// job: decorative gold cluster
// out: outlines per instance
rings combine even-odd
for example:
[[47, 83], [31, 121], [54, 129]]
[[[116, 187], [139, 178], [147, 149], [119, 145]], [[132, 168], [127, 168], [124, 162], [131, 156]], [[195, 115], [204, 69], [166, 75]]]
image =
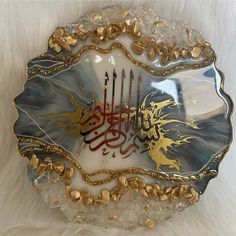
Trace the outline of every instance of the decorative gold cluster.
[[[229, 147], [227, 146], [220, 152], [215, 156], [212, 159], [205, 168], [198, 173], [187, 176], [183, 176], [174, 174], [168, 174], [163, 172], [159, 172], [148, 170], [143, 169], [138, 167], [133, 167], [122, 169], [113, 170], [109, 169], [102, 169], [89, 173], [85, 171], [77, 160], [73, 158], [73, 157], [69, 152], [65, 151], [62, 147], [55, 145], [51, 145], [41, 139], [33, 137], [26, 137], [18, 135], [18, 143], [26, 143], [34, 145], [26, 145], [20, 150], [21, 156], [26, 157], [27, 161], [31, 153], [40, 152], [48, 153], [48, 155], [52, 154], [52, 153], [56, 154], [61, 158], [67, 163], [69, 163], [81, 173], [83, 180], [89, 184], [95, 185], [99, 185], [107, 183], [115, 179], [119, 176], [132, 174], [133, 175], [144, 175], [149, 176], [155, 179], [163, 181], [164, 180], [175, 182], [184, 183], [191, 181], [199, 181], [203, 178], [210, 177], [214, 177], [218, 174], [215, 170], [211, 170], [214, 163], [219, 162], [223, 158]], [[109, 177], [102, 180], [91, 180], [90, 177], [95, 176], [102, 173], [109, 174]]]
[[78, 43], [78, 39], [83, 40], [90, 39], [94, 43], [99, 44], [103, 42], [117, 38], [120, 34], [125, 33], [133, 38], [133, 42], [131, 46], [133, 52], [138, 55], [142, 55], [146, 51], [147, 58], [152, 61], [156, 59], [159, 55], [161, 64], [167, 64], [169, 61], [179, 59], [184, 59], [188, 57], [197, 58], [201, 56], [209, 57], [211, 52], [210, 49], [211, 45], [204, 41], [203, 37], [198, 37], [197, 42], [193, 47], [184, 48], [180, 48], [177, 46], [171, 46], [164, 43], [157, 43], [153, 37], [143, 35], [140, 30], [140, 23], [136, 18], [134, 21], [126, 20], [123, 22], [107, 25], [109, 26], [100, 26], [94, 29], [90, 30], [85, 28], [83, 24], [79, 25], [75, 33], [71, 33], [65, 32], [64, 28], [57, 28], [55, 32], [49, 40], [49, 46], [59, 53], [63, 47], [65, 50], [71, 50], [70, 46], [74, 46]]
[[67, 195], [72, 201], [76, 202], [80, 202], [82, 201], [84, 205], [97, 204], [103, 204], [108, 205], [110, 201], [116, 202], [120, 200], [123, 195], [129, 191], [136, 191], [142, 196], [146, 198], [157, 198], [161, 201], [174, 201], [180, 199], [186, 199], [191, 205], [197, 202], [199, 198], [198, 194], [194, 188], [188, 185], [179, 185], [175, 187], [163, 187], [158, 184], [149, 185], [145, 183], [144, 179], [140, 177], [135, 177], [127, 178], [126, 176], [122, 176], [118, 177], [117, 181], [117, 185], [110, 191], [105, 189], [101, 191], [101, 196], [92, 196], [86, 189], [76, 190], [72, 189], [71, 184], [71, 179], [74, 175], [74, 168], [72, 167], [67, 168], [63, 162], [53, 162], [51, 158], [47, 157], [43, 162], [33, 154], [28, 164], [40, 175], [41, 175], [47, 172], [54, 172], [60, 176], [64, 180]]
[[42, 161], [38, 158], [37, 158], [35, 154], [33, 154], [29, 162], [29, 164], [32, 168], [34, 170], [40, 175], [43, 175], [44, 173], [49, 172], [49, 173], [54, 171], [56, 173], [60, 175], [64, 178], [67, 179], [71, 179], [74, 175], [74, 167], [66, 168], [64, 162], [59, 161], [53, 162], [51, 158], [49, 157], [45, 158], [44, 161]]
[[38, 66], [28, 69], [28, 75], [33, 76], [39, 73], [47, 76], [51, 74], [52, 75], [58, 72], [70, 67], [74, 63], [79, 61], [84, 54], [91, 50], [95, 51], [102, 54], [106, 54], [111, 53], [114, 49], [119, 49], [120, 51], [129, 61], [143, 69], [147, 72], [154, 76], [166, 76], [180, 70], [187, 69], [197, 69], [205, 67], [211, 64], [215, 59], [215, 54], [213, 53], [208, 57], [204, 58], [202, 61], [198, 62], [197, 61], [192, 63], [178, 64], [168, 67], [164, 69], [155, 68], [147, 64], [137, 60], [131, 54], [122, 44], [118, 42], [114, 42], [107, 48], [103, 48], [96, 45], [91, 44], [80, 47], [76, 55], [71, 55], [59, 54], [53, 55], [49, 53], [46, 53], [38, 57], [38, 59], [51, 59], [63, 61], [63, 63], [57, 64], [48, 68], [44, 67]]
[[198, 42], [194, 47], [184, 48], [180, 48], [176, 46], [172, 46], [161, 43], [157, 44], [153, 38], [146, 37], [142, 36], [141, 36], [137, 38], [136, 38], [132, 45], [132, 49], [134, 53], [140, 55], [144, 53], [146, 50], [146, 54], [149, 60], [153, 61], [154, 60], [159, 56], [160, 56], [160, 63], [164, 65], [171, 61], [179, 59], [185, 59], [189, 57], [193, 58], [197, 58], [201, 56], [208, 57], [210, 56], [210, 44], [203, 42], [202, 43]]
[[134, 177], [128, 178], [125, 176], [120, 176], [117, 181], [118, 183], [114, 188], [109, 191], [105, 189], [101, 191], [101, 196], [92, 196], [88, 191], [84, 189], [78, 190], [73, 190], [70, 184], [66, 185], [66, 190], [68, 195], [73, 201], [78, 202], [82, 201], [84, 205], [95, 204], [103, 204], [108, 205], [110, 201], [116, 202], [120, 200], [124, 194], [130, 191], [136, 191], [142, 196], [146, 198], [157, 198], [161, 201], [168, 201], [166, 200], [173, 201], [182, 198], [186, 199], [191, 205], [197, 202], [199, 198], [198, 194], [194, 188], [188, 185], [180, 185], [176, 187], [162, 187], [157, 184], [152, 185], [146, 184], [143, 178], [139, 177]]
[[70, 34], [69, 33], [64, 30], [66, 29], [59, 27], [61, 28], [57, 28], [56, 30], [50, 38], [49, 41], [49, 47], [54, 49], [56, 52], [60, 52], [62, 48], [63, 48], [69, 51], [71, 50], [71, 46], [72, 46], [76, 45], [78, 41], [76, 37], [74, 35]]

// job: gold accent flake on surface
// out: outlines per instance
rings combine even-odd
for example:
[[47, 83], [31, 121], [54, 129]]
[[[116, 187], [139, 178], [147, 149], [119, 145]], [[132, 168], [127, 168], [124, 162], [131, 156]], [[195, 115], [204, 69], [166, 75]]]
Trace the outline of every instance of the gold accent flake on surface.
[[152, 47], [151, 47], [147, 49], [147, 55], [148, 59], [153, 61], [156, 57], [156, 53], [154, 48]]
[[117, 215], [113, 214], [110, 214], [106, 217], [110, 220], [116, 220], [118, 218]]
[[184, 48], [181, 52], [181, 56], [184, 58], [187, 58], [189, 54], [189, 52], [185, 49]]
[[81, 197], [81, 195], [79, 191], [77, 191], [73, 190], [75, 191], [70, 191], [70, 193], [69, 193], [72, 200], [78, 201]]
[[153, 219], [149, 218], [145, 221], [144, 225], [149, 228], [152, 228], [156, 226], [156, 221]]
[[95, 20], [95, 21], [103, 19], [103, 17], [102, 13], [98, 11], [99, 12], [95, 12], [93, 15], [93, 20]]
[[85, 28], [83, 24], [80, 24], [77, 28], [76, 32], [75, 33], [75, 34], [79, 39], [83, 41], [87, 39], [89, 33], [87, 29]]
[[199, 104], [199, 100], [198, 100], [194, 98], [191, 100], [194, 105]]
[[109, 204], [110, 198], [110, 192], [107, 190], [102, 190], [101, 194], [102, 202], [103, 203], [107, 205]]
[[38, 174], [41, 175], [45, 172], [46, 172], [47, 168], [47, 165], [42, 163], [40, 164], [39, 165], [37, 169]]
[[132, 24], [131, 25], [131, 33], [134, 35], [132, 36], [136, 36], [140, 35], [140, 22], [138, 20], [134, 20]]
[[165, 26], [165, 24], [160, 20], [156, 21], [153, 23], [153, 26], [159, 28]]
[[144, 53], [145, 48], [146, 47], [144, 47], [140, 44], [137, 42], [133, 42], [133, 43], [131, 47], [134, 53], [138, 55], [142, 55], [143, 51]]
[[37, 169], [39, 164], [39, 159], [36, 157], [37, 156], [33, 154], [32, 157], [29, 162], [29, 164], [35, 171]]
[[63, 172], [65, 167], [64, 168], [64, 163], [62, 162], [55, 162], [54, 164], [54, 168], [55, 172], [60, 174], [61, 173]]
[[200, 56], [201, 52], [201, 48], [199, 47], [194, 47], [191, 51], [191, 56], [194, 58], [196, 58]]
[[118, 179], [120, 184], [125, 187], [129, 186], [128, 185], [128, 184], [126, 176], [120, 176]]

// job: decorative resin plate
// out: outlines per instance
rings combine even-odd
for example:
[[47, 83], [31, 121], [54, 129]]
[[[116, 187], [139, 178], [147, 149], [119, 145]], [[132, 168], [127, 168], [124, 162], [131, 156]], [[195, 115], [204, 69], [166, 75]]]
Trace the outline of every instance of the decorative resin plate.
[[217, 175], [219, 164], [228, 149], [232, 135], [230, 120], [232, 105], [230, 98], [223, 91], [223, 75], [215, 66], [215, 54], [211, 46], [199, 33], [183, 24], [175, 21], [171, 22], [161, 18], [151, 10], [135, 9], [126, 9], [117, 6], [90, 13], [80, 18], [77, 22], [63, 27], [58, 27], [49, 39], [48, 51], [28, 62], [28, 77], [24, 91], [14, 100], [19, 114], [14, 128], [18, 141], [19, 152], [28, 160], [28, 175], [34, 187], [51, 207], [59, 207], [71, 222], [86, 223], [107, 226], [134, 228], [142, 225], [152, 227], [168, 218], [176, 212], [196, 203], [206, 188], [209, 180]]

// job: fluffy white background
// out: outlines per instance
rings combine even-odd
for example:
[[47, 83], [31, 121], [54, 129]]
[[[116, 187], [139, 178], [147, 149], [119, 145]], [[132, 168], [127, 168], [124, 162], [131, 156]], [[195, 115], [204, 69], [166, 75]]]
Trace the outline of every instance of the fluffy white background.
[[[115, 1], [97, 1], [87, 0], [85, 1], [0, 1], [0, 100], [1, 104], [0, 111], [0, 230], [1, 236], [54, 235], [110, 235], [115, 236], [120, 235], [179, 236], [191, 235], [214, 236], [220, 235], [229, 236], [236, 236], [236, 158], [234, 154], [236, 150], [235, 142], [232, 146], [221, 166], [218, 178], [210, 182], [209, 187], [198, 204], [177, 215], [165, 224], [153, 230], [142, 229], [132, 232], [126, 232], [116, 229], [103, 229], [86, 226], [71, 225], [67, 223], [63, 215], [57, 210], [48, 208], [37, 193], [33, 191], [26, 175], [26, 163], [20, 158], [16, 148], [16, 140], [11, 128], [18, 115], [13, 106], [13, 98], [22, 91], [25, 80], [25, 66], [28, 60], [38, 55], [46, 50], [48, 37], [56, 27], [75, 21], [82, 14], [89, 10], [93, 10], [108, 4], [115, 3]], [[160, 15], [168, 18], [181, 20], [202, 32], [206, 39], [211, 42], [218, 56], [217, 65], [224, 71], [226, 79], [225, 84], [225, 89], [236, 102], [236, 1], [230, 0], [158, 0], [156, 1], [146, 1], [147, 5], [158, 11]], [[136, 6], [141, 7], [142, 2], [134, 2]], [[232, 121], [235, 125], [236, 117], [233, 113]], [[130, 0], [123, 3], [129, 4]]]

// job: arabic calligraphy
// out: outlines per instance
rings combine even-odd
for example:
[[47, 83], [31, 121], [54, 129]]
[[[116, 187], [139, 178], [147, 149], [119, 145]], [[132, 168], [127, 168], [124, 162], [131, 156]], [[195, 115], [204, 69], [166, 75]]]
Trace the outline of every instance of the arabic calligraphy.
[[108, 84], [110, 81], [107, 72], [105, 76], [104, 87], [104, 98], [103, 105], [97, 104], [95, 108], [89, 117], [83, 122], [81, 122], [82, 129], [80, 133], [84, 136], [84, 142], [88, 144], [91, 151], [95, 151], [102, 147], [106, 146], [106, 154], [107, 152], [107, 148], [112, 149], [118, 149], [120, 154], [125, 158], [129, 156], [137, 150], [141, 148], [136, 141], [137, 139], [142, 140], [141, 136], [136, 134], [140, 131], [139, 122], [140, 117], [139, 114], [139, 105], [140, 89], [141, 77], [139, 77], [137, 98], [137, 108], [132, 106], [131, 105], [132, 83], [134, 79], [133, 72], [130, 72], [129, 87], [128, 104], [124, 103], [123, 98], [125, 74], [123, 69], [121, 81], [120, 100], [118, 105], [114, 106], [116, 93], [115, 92], [117, 76], [115, 70], [113, 73], [112, 83], [112, 87], [111, 106], [108, 100]]
[[[176, 137], [172, 138], [169, 134], [175, 129], [166, 128], [168, 124], [175, 125], [179, 124], [189, 126], [194, 129], [198, 129], [198, 125], [193, 122], [182, 121], [177, 119], [170, 118], [170, 114], [166, 113], [166, 108], [177, 106], [172, 98], [161, 100], [157, 100], [157, 91], [152, 91], [147, 94], [141, 93], [142, 79], [141, 75], [134, 81], [134, 75], [131, 69], [128, 80], [123, 69], [119, 81], [115, 69], [111, 78], [109, 78], [108, 73], [105, 74], [104, 87], [103, 102], [91, 103], [90, 109], [82, 107], [76, 100], [76, 96], [70, 94], [70, 101], [77, 107], [73, 114], [69, 112], [48, 115], [49, 118], [54, 118], [62, 116], [67, 117], [67, 121], [56, 122], [55, 124], [61, 127], [67, 128], [71, 133], [75, 133], [84, 136], [84, 143], [86, 143], [91, 151], [95, 151], [102, 149], [103, 156], [111, 155], [114, 159], [118, 154], [123, 158], [127, 158], [134, 153], [143, 153], [147, 152], [156, 165], [156, 169], [160, 170], [163, 166], [180, 171], [182, 164], [180, 160], [176, 159], [172, 159], [168, 157], [170, 152], [175, 150], [177, 146], [183, 145], [189, 143], [193, 137], [181, 134], [176, 128]], [[116, 84], [120, 83], [120, 89], [118, 92]], [[127, 94], [123, 93], [127, 90]]]

